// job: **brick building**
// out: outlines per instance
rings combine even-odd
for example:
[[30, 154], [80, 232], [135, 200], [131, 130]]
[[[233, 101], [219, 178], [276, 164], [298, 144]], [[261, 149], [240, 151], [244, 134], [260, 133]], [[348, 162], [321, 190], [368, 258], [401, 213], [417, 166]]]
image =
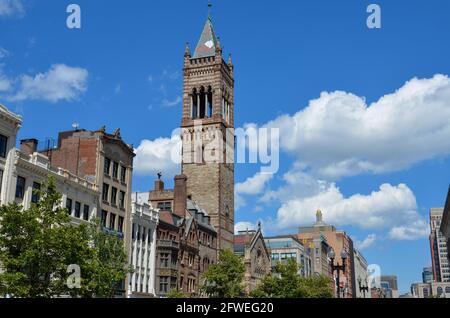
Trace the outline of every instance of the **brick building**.
[[212, 225], [210, 216], [187, 196], [187, 178], [183, 174], [175, 177], [175, 189], [165, 189], [163, 180], [155, 180], [155, 189], [149, 193], [148, 198], [149, 202], [160, 210], [160, 217], [157, 236], [157, 248], [156, 291], [159, 296], [163, 297], [173, 289], [177, 289], [191, 297], [203, 296], [199, 288], [202, 283], [202, 275], [209, 266], [217, 262], [217, 232]]
[[200, 206], [208, 212], [212, 224], [217, 231], [219, 240], [218, 245], [219, 249], [233, 249], [234, 221], [234, 87], [233, 65], [230, 57], [228, 62], [223, 61], [221, 43], [214, 33], [211, 17], [208, 17], [196, 49], [192, 57], [187, 44], [184, 59], [184, 75], [182, 121], [181, 127], [183, 152], [182, 165], [182, 174], [187, 177], [187, 195]]
[[[343, 231], [336, 230], [334, 226], [326, 224], [323, 220], [322, 212], [319, 210], [316, 214], [316, 221], [313, 226], [299, 228], [299, 232], [297, 236], [301, 241], [308, 240], [314, 240], [323, 237], [331, 248], [335, 251], [336, 257], [336, 262], [342, 264], [342, 260], [340, 257], [342, 251], [344, 250], [347, 252], [348, 256], [345, 263], [346, 267], [345, 273], [341, 273], [340, 281], [341, 285], [341, 290], [343, 290], [344, 298], [351, 298], [356, 297], [356, 286], [354, 258], [354, 253], [353, 240]], [[322, 266], [324, 265], [322, 261]], [[328, 262], [328, 267], [330, 266]]]

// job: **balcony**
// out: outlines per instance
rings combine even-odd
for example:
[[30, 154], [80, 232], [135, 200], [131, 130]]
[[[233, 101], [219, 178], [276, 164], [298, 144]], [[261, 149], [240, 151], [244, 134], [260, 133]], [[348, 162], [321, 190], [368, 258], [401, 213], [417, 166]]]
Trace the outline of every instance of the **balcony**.
[[168, 240], [158, 240], [157, 243], [157, 247], [160, 248], [178, 249], [179, 249], [179, 243], [174, 241]]

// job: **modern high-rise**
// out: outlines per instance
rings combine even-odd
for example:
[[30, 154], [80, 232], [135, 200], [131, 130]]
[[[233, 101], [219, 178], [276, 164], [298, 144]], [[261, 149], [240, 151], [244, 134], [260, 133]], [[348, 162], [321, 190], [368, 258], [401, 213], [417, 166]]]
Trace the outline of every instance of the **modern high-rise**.
[[[441, 232], [445, 238], [448, 247], [449, 245], [450, 247], [450, 186], [449, 188], [446, 201], [442, 219], [441, 222], [441, 229], [440, 227]], [[448, 253], [447, 254], [449, 263], [450, 261], [450, 254]]]
[[424, 269], [423, 267], [422, 278], [422, 282], [425, 283], [429, 283], [433, 282], [434, 278], [433, 274], [433, 270], [432, 267], [425, 267]]
[[444, 208], [432, 208], [430, 211], [430, 228], [431, 232], [429, 237], [433, 271], [434, 281], [437, 282], [450, 282], [450, 271], [448, 255], [447, 244], [446, 240], [444, 236], [441, 231], [441, 221], [443, 216]]

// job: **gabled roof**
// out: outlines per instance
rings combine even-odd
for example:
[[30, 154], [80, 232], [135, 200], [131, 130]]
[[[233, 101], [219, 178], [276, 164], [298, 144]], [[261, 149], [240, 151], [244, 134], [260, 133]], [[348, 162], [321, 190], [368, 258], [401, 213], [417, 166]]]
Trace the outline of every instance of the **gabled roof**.
[[202, 33], [196, 48], [194, 54], [193, 58], [199, 58], [213, 56], [215, 55], [217, 44], [217, 39], [215, 35], [211, 19], [209, 16], [206, 22]]

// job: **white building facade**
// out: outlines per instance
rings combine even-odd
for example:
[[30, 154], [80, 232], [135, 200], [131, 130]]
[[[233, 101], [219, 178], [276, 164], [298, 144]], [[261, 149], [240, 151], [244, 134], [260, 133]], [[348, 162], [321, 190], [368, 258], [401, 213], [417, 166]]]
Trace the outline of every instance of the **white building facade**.
[[129, 298], [142, 298], [155, 297], [156, 263], [156, 250], [157, 228], [159, 221], [159, 211], [148, 204], [148, 200], [143, 200], [138, 194], [134, 194], [132, 198], [132, 212], [129, 221], [131, 225], [130, 241], [130, 264], [135, 272], [129, 274], [127, 296]]
[[354, 259], [355, 269], [356, 291], [356, 298], [371, 298], [371, 294], [370, 289], [365, 291], [365, 288], [369, 288], [369, 277], [367, 269], [368, 268], [368, 264], [366, 260], [360, 251], [354, 248]]

